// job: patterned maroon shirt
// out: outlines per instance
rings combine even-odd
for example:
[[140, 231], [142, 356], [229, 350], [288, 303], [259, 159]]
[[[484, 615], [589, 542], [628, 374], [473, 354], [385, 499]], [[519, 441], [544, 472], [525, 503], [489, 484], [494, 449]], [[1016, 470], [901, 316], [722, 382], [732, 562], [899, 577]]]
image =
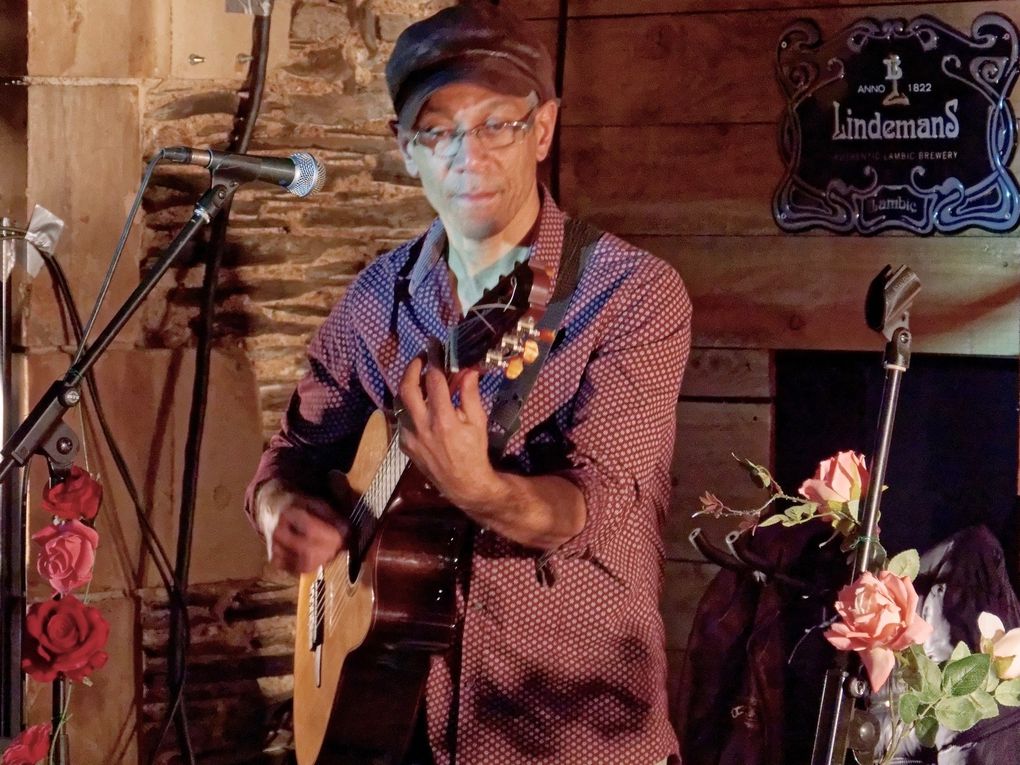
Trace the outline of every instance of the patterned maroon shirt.
[[[678, 751], [668, 718], [664, 629], [658, 606], [662, 577], [661, 527], [668, 504], [670, 463], [675, 432], [675, 406], [689, 350], [691, 306], [681, 279], [666, 263], [608, 234], [598, 242], [577, 287], [557, 341], [523, 410], [521, 430], [508, 442], [506, 465], [526, 474], [556, 472], [577, 484], [586, 499], [587, 519], [583, 531], [546, 558], [552, 581], [536, 576], [539, 554], [488, 531], [476, 534], [467, 602], [461, 597], [463, 629], [458, 690], [453, 689], [457, 655], [435, 659], [425, 694], [429, 735], [437, 765], [557, 763], [651, 765]], [[271, 441], [249, 490], [271, 477], [282, 477], [313, 490], [323, 472], [348, 463], [370, 411], [388, 406], [404, 370], [431, 335], [443, 341], [461, 318], [444, 256], [445, 234], [438, 219], [422, 236], [378, 258], [359, 275], [314, 338], [309, 349], [310, 370], [299, 383], [279, 433]], [[565, 215], [545, 196], [530, 263], [555, 274], [561, 250]], [[480, 388], [487, 408], [501, 381], [498, 371], [483, 375]], [[407, 289], [397, 288], [403, 273]]]

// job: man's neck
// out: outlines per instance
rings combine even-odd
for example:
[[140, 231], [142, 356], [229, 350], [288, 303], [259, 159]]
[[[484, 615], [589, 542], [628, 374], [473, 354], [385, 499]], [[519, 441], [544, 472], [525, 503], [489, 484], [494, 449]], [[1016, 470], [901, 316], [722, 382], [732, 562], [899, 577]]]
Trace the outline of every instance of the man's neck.
[[450, 228], [445, 229], [449, 247], [455, 251], [470, 274], [476, 275], [498, 262], [517, 246], [529, 246], [535, 236], [540, 212], [540, 198], [537, 188], [535, 193], [507, 228], [492, 236], [482, 239], [476, 239], [465, 236]]

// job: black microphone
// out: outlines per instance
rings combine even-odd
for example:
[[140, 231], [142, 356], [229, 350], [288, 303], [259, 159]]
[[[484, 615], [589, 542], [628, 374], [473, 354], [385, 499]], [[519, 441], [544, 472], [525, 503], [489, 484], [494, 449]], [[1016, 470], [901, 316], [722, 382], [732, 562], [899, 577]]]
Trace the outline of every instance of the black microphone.
[[170, 147], [159, 150], [162, 158], [175, 163], [197, 165], [208, 168], [213, 173], [222, 172], [228, 177], [239, 182], [254, 181], [263, 181], [279, 185], [295, 195], [303, 197], [322, 188], [325, 181], [325, 172], [323, 166], [313, 155], [301, 152], [293, 154], [288, 158], [229, 153], [222, 151], [184, 147]]

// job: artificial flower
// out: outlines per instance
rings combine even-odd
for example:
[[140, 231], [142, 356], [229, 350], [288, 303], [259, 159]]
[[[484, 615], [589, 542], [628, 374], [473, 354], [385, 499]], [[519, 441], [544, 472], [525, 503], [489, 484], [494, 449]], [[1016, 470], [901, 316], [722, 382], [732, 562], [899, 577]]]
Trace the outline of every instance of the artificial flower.
[[699, 499], [702, 506], [702, 512], [718, 518], [723, 516], [727, 508], [723, 502], [714, 494], [706, 491]]
[[978, 619], [978, 625], [981, 636], [981, 652], [990, 655], [997, 675], [1002, 680], [1012, 680], [1020, 677], [1020, 628], [1016, 628], [1006, 631], [1002, 621], [997, 615], [987, 612], [982, 612]]
[[95, 557], [95, 551], [99, 541], [99, 536], [95, 529], [88, 527], [76, 519], [62, 523], [49, 525], [32, 536], [33, 540], [42, 546], [37, 561], [37, 568], [41, 576], [46, 579], [56, 592], [63, 595], [91, 581]]
[[109, 656], [103, 651], [109, 635], [109, 626], [98, 610], [82, 603], [72, 595], [35, 604], [29, 608], [25, 623], [25, 636], [23, 647], [22, 669], [36, 681], [51, 682], [61, 673], [71, 680], [80, 680], [105, 664]]
[[867, 491], [869, 480], [869, 475], [864, 455], [851, 451], [844, 451], [831, 458], [820, 462], [814, 477], [805, 481], [799, 488], [799, 494], [809, 500], [823, 505], [832, 502], [841, 504], [859, 501]]
[[872, 689], [877, 692], [885, 683], [895, 665], [895, 651], [903, 650], [914, 644], [921, 644], [932, 634], [932, 627], [916, 613], [918, 597], [910, 578], [898, 576], [887, 571], [880, 571], [877, 576], [865, 571], [854, 583], [841, 589], [835, 607], [842, 621], [834, 624], [824, 633], [827, 640], [839, 650], [858, 652], [868, 674]]
[[55, 516], [68, 520], [77, 520], [81, 518], [91, 520], [96, 517], [102, 498], [102, 486], [88, 473], [75, 464], [71, 469], [69, 476], [62, 482], [43, 489], [42, 506], [45, 511]]
[[50, 722], [31, 726], [19, 734], [8, 746], [4, 751], [0, 760], [1, 765], [34, 765], [47, 756], [50, 745], [50, 737], [52, 726]]

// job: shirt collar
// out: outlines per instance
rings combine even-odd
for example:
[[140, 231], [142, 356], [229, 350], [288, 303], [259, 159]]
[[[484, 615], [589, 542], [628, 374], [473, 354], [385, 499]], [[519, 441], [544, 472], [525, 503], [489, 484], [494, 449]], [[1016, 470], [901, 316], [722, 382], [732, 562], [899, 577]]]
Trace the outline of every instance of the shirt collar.
[[[552, 199], [551, 195], [545, 186], [540, 186], [541, 204], [537, 231], [528, 260], [532, 268], [545, 270], [550, 276], [550, 290], [554, 289], [562, 249], [564, 225], [566, 217]], [[410, 295], [414, 295], [417, 289], [437, 265], [445, 262], [444, 254], [446, 249], [447, 239], [441, 220], [437, 217], [425, 233], [421, 251], [409, 275], [408, 290]]]

